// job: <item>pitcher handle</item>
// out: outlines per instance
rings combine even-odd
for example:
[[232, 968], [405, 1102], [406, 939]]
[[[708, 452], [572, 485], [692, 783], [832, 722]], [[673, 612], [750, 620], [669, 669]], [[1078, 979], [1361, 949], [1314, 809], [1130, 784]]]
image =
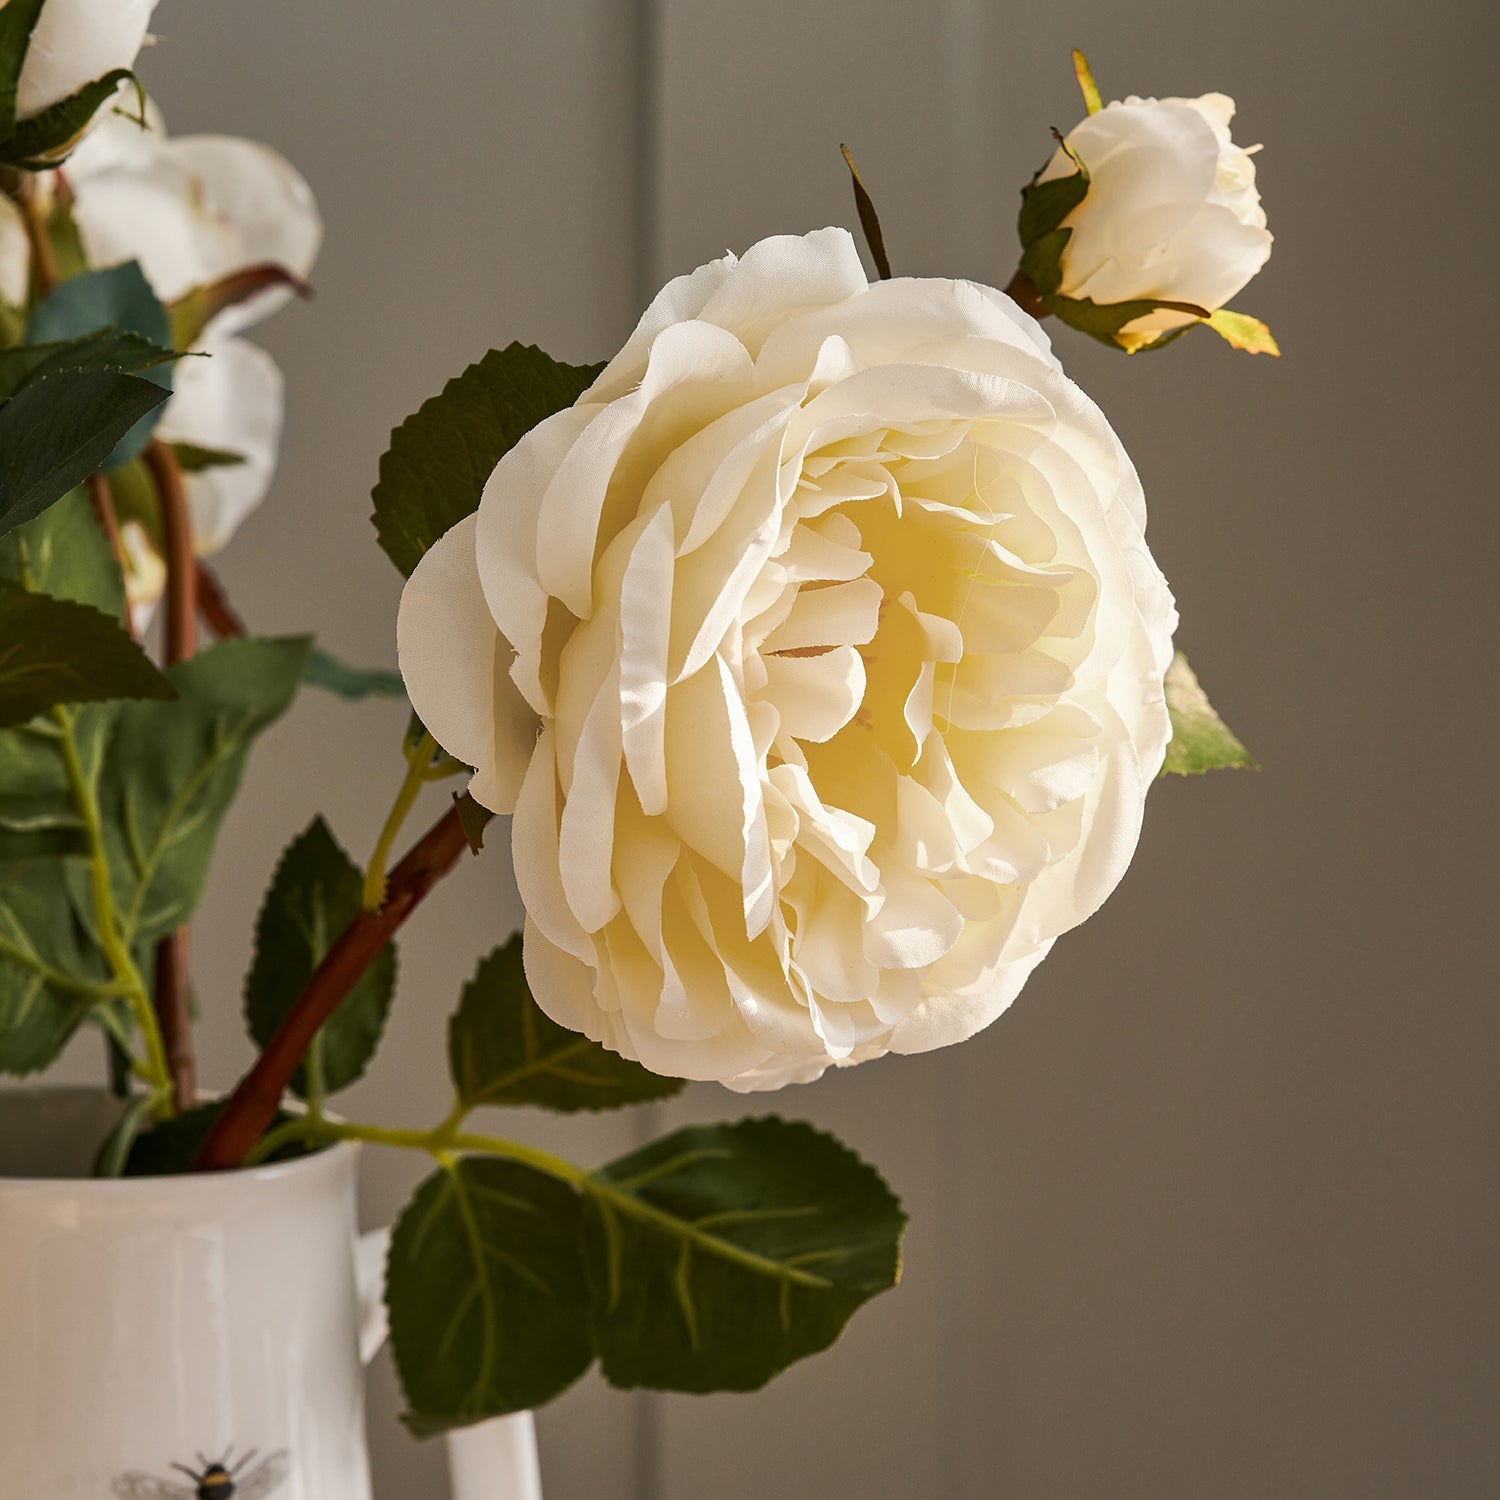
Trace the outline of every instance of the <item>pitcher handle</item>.
[[[534, 1424], [531, 1412], [519, 1412], [453, 1432], [448, 1436], [448, 1451], [453, 1500], [543, 1500]], [[390, 1229], [380, 1229], [361, 1236], [355, 1245], [356, 1283], [359, 1307], [359, 1342], [361, 1362], [368, 1365], [388, 1336], [388, 1316], [383, 1294], [384, 1268], [390, 1241]]]

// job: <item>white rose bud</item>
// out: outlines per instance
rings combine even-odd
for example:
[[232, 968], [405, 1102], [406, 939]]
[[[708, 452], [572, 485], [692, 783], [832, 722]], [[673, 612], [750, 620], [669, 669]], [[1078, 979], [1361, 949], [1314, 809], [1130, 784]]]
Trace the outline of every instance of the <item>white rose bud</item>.
[[[131, 69], [146, 39], [147, 29], [158, 0], [46, 0], [25, 56], [18, 88], [18, 118], [25, 120], [74, 95], [86, 85], [118, 69]], [[0, 0], [0, 9], [10, 1]]]
[[[1235, 145], [1228, 129], [1235, 109], [1232, 99], [1214, 92], [1195, 99], [1128, 99], [1103, 106], [1074, 127], [1038, 179], [1039, 184], [1072, 175], [1080, 161], [1090, 176], [1086, 196], [1061, 222], [1071, 231], [1060, 257], [1060, 296], [1106, 305], [1142, 300], [1186, 302], [1212, 313], [1222, 308], [1253, 278], [1271, 254], [1272, 239], [1256, 187], [1252, 151]], [[1123, 342], [1138, 344], [1196, 321], [1192, 313], [1162, 308], [1127, 323]]]
[[1125, 871], [1170, 731], [1162, 692], [1176, 612], [1143, 538], [1144, 510], [1136, 473], [1102, 414], [1062, 372], [1038, 326], [1001, 293], [964, 281], [897, 279], [868, 284], [850, 236], [832, 229], [766, 241], [669, 284], [589, 392], [525, 436], [497, 465], [478, 510], [429, 550], [406, 585], [398, 627], [401, 665], [415, 710], [444, 747], [475, 768], [475, 798], [514, 819], [511, 844], [526, 915], [525, 964], [535, 998], [551, 1017], [660, 1072], [755, 1089], [816, 1078], [826, 1067], [957, 1043], [996, 1019], [1058, 936], [1100, 905]]

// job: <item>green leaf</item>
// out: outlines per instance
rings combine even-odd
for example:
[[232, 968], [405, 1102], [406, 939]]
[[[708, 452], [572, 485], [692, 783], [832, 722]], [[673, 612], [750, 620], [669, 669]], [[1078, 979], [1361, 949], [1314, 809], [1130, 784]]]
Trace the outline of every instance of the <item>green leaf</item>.
[[84, 491], [76, 488], [36, 519], [0, 538], [0, 582], [20, 585], [50, 596], [89, 604], [118, 618], [123, 618], [124, 598], [122, 580], [102, 529]]
[[477, 509], [482, 490], [501, 457], [543, 419], [575, 403], [604, 367], [577, 367], [559, 363], [535, 347], [513, 343], [503, 350], [489, 352], [394, 430], [373, 495], [373, 519], [380, 544], [403, 575], [410, 575], [421, 557], [443, 533]]
[[0, 11], [0, 140], [12, 136], [16, 125], [18, 87], [26, 53], [39, 18], [44, 0], [10, 0]]
[[540, 1010], [529, 991], [522, 964], [522, 941], [519, 933], [483, 960], [462, 993], [460, 1005], [449, 1025], [449, 1063], [460, 1100], [470, 1108], [486, 1105], [535, 1105], [561, 1111], [598, 1110], [671, 1097], [685, 1088], [684, 1080], [662, 1077], [555, 1023]]
[[1181, 651], [1175, 653], [1165, 679], [1166, 699], [1172, 726], [1172, 735], [1161, 774], [1196, 774], [1219, 769], [1259, 769], [1258, 764], [1213, 708]]
[[122, 83], [135, 80], [142, 110], [144, 106], [144, 92], [131, 69], [115, 69], [85, 85], [72, 95], [18, 124], [13, 133], [0, 149], [0, 157], [9, 164], [32, 170], [46, 170], [57, 166], [64, 160], [102, 106], [117, 93]]
[[139, 376], [96, 370], [64, 372], [33, 380], [0, 408], [0, 536], [36, 516], [111, 460], [111, 455], [143, 419], [164, 404], [170, 392]]
[[865, 187], [848, 147], [841, 144], [840, 148], [851, 176], [858, 217], [880, 279], [891, 279], [892, 271], [884, 243], [882, 230], [873, 200]]
[[200, 899], [217, 831], [236, 791], [253, 741], [288, 708], [300, 683], [309, 644], [307, 638], [273, 639], [246, 638], [224, 641], [171, 669], [167, 674], [180, 695], [175, 703], [127, 703], [115, 707], [116, 721], [103, 762], [99, 793], [105, 841], [124, 940], [133, 945], [153, 942], [188, 919]]
[[[123, 1168], [123, 1176], [134, 1177], [182, 1175], [189, 1172], [209, 1131], [227, 1104], [227, 1100], [217, 1100], [187, 1110], [137, 1136], [131, 1146]], [[271, 1153], [265, 1164], [289, 1160], [309, 1154], [302, 1142], [292, 1141]], [[287, 1122], [292, 1116], [279, 1110], [269, 1130]]]
[[162, 348], [133, 334], [119, 334], [104, 330], [79, 338], [61, 342], [26, 345], [0, 351], [0, 400], [8, 399], [33, 378], [70, 370], [101, 369], [130, 374], [181, 358], [175, 351]]
[[156, 1106], [156, 1100], [149, 1094], [136, 1094], [128, 1100], [118, 1123], [101, 1145], [94, 1164], [94, 1176], [102, 1178], [119, 1178], [125, 1173], [130, 1155], [138, 1139], [150, 1122]]
[[806, 1125], [772, 1118], [683, 1129], [595, 1173], [586, 1194], [587, 1260], [594, 1305], [594, 1337], [606, 1377], [615, 1385], [697, 1392], [757, 1389], [794, 1361], [831, 1346], [860, 1305], [898, 1280], [905, 1213], [877, 1173], [836, 1140]]
[[422, 1435], [541, 1405], [556, 1396], [582, 1374], [594, 1357], [589, 1335], [588, 1293], [581, 1253], [581, 1203], [570, 1187], [527, 1166], [487, 1157], [467, 1157], [426, 1179], [395, 1226], [388, 1260], [386, 1289], [393, 1352], [409, 1408], [405, 1421]]
[[1103, 107], [1102, 97], [1085, 55], [1076, 47], [1071, 54], [1076, 77], [1084, 102], [1087, 114], [1091, 115], [1099, 112]]
[[350, 701], [359, 701], [373, 696], [405, 699], [406, 693], [403, 680], [398, 672], [386, 669], [362, 669], [347, 665], [320, 648], [314, 647], [308, 657], [305, 680], [308, 684], [322, 688]]
[[1126, 325], [1155, 311], [1168, 310], [1183, 313], [1200, 320], [1208, 317], [1207, 310], [1191, 303], [1153, 299], [1141, 299], [1109, 304], [1098, 304], [1089, 299], [1077, 299], [1051, 294], [1044, 299], [1049, 310], [1070, 326], [1106, 344], [1133, 353], [1162, 346], [1175, 336], [1175, 329], [1164, 335], [1139, 336], [1122, 332]]
[[1249, 315], [1222, 308], [1213, 312], [1207, 319], [1207, 324], [1233, 347], [1254, 354], [1264, 353], [1276, 356], [1280, 355], [1279, 347], [1268, 326], [1264, 322]]
[[93, 1007], [109, 995], [107, 973], [96, 950], [74, 912], [62, 862], [45, 860], [0, 875], [0, 1074], [26, 1075], [49, 1067]]
[[[320, 816], [283, 852], [257, 921], [255, 958], [246, 983], [244, 1003], [248, 1029], [259, 1046], [266, 1046], [335, 940], [360, 911], [364, 878]], [[307, 1065], [299, 1069], [292, 1086], [300, 1096], [338, 1091], [360, 1078], [379, 1043], [395, 985], [396, 957], [394, 945], [385, 946], [318, 1034]]]
[[169, 682], [115, 619], [87, 605], [0, 585], [0, 729], [22, 724], [55, 704], [122, 699], [172, 699], [177, 695]]
[[[75, 339], [106, 329], [139, 336], [160, 348], [173, 348], [171, 320], [136, 261], [86, 273], [60, 283], [33, 313], [28, 330], [28, 342], [39, 343]], [[113, 467], [136, 456], [147, 444], [159, 412], [139, 421], [118, 444], [104, 466]], [[147, 373], [150, 380], [170, 392], [172, 379], [171, 365], [159, 364]]]
[[170, 444], [179, 466], [184, 474], [195, 474], [217, 468], [238, 467], [247, 463], [246, 456], [240, 453], [178, 442]]

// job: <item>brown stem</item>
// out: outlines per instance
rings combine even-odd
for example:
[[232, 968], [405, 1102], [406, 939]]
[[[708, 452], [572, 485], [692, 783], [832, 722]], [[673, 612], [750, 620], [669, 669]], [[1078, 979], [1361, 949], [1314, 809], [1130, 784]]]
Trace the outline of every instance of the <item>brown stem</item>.
[[248, 628], [232, 606], [217, 575], [205, 562], [199, 559], [197, 563], [197, 591], [198, 605], [203, 619], [220, 639], [242, 637], [248, 634]]
[[[186, 489], [175, 453], [159, 439], [152, 439], [143, 454], [159, 497], [166, 572], [165, 658], [169, 667], [190, 658], [197, 645], [197, 572]], [[172, 1072], [174, 1101], [179, 1112], [195, 1103], [195, 1070], [188, 993], [188, 929], [184, 926], [160, 941], [156, 957], [155, 1009]]]
[[1037, 319], [1044, 318], [1049, 315], [1036, 286], [1026, 274], [1018, 269], [1005, 288], [1005, 292], [1027, 313]]
[[124, 568], [125, 558], [117, 514], [109, 481], [103, 472], [97, 472], [86, 479], [87, 492], [96, 516], [108, 542], [117, 565]]
[[190, 930], [185, 924], [160, 941], [155, 955], [155, 1004], [173, 1084], [173, 1103], [179, 1112], [189, 1108], [196, 1102], [196, 1072], [188, 998]]
[[59, 279], [57, 264], [46, 220], [46, 214], [38, 198], [36, 174], [21, 172], [19, 181], [18, 200], [29, 244], [32, 282], [39, 301], [57, 286]]
[[159, 439], [152, 439], [145, 451], [145, 459], [159, 496], [167, 579], [166, 592], [165, 652], [168, 666], [189, 658], [196, 650], [197, 624], [197, 574], [187, 496], [181, 469], [172, 450]]
[[455, 805], [426, 833], [391, 872], [384, 903], [378, 912], [360, 912], [335, 941], [259, 1058], [238, 1084], [202, 1146], [194, 1165], [196, 1170], [222, 1170], [240, 1166], [274, 1118], [283, 1095], [312, 1042], [356, 982], [437, 882], [453, 869], [468, 842]]

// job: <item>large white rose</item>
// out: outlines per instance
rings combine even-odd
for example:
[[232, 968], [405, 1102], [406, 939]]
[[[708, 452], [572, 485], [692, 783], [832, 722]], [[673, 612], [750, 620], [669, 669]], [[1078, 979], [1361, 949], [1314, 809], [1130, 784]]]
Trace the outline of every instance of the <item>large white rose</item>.
[[[1105, 304], [1147, 299], [1188, 302], [1212, 312], [1224, 307], [1254, 276], [1270, 256], [1272, 243], [1256, 186], [1252, 151], [1234, 145], [1229, 126], [1236, 106], [1227, 96], [1215, 92], [1196, 99], [1143, 99], [1133, 96], [1090, 114], [1066, 136], [1067, 148], [1089, 169], [1090, 183], [1085, 199], [1061, 222], [1073, 231], [1061, 255], [1062, 295]], [[1127, 325], [1128, 334], [1157, 334], [1192, 323], [1190, 314], [1161, 309]], [[1067, 176], [1077, 169], [1067, 153], [1059, 148], [1038, 180]]]
[[1040, 328], [1000, 292], [962, 281], [900, 279], [868, 284], [850, 236], [832, 229], [765, 241], [668, 284], [625, 347], [576, 405], [542, 422], [498, 464], [477, 514], [454, 528], [424, 557], [403, 594], [398, 631], [402, 670], [416, 711], [449, 752], [478, 768], [471, 790], [486, 807], [510, 813], [530, 984], [547, 1014], [658, 1071], [755, 1089], [815, 1078], [828, 1066], [956, 1043], [996, 1019], [1058, 936], [1093, 912], [1123, 875], [1170, 730], [1162, 690], [1176, 612], [1143, 540], [1144, 510], [1136, 473], [1102, 414], [1061, 371]]
[[[26, 53], [18, 86], [18, 118], [28, 119], [77, 93], [81, 88], [115, 70], [132, 68], [144, 43], [157, 0], [46, 0]], [[10, 1], [0, 0], [0, 10]]]

